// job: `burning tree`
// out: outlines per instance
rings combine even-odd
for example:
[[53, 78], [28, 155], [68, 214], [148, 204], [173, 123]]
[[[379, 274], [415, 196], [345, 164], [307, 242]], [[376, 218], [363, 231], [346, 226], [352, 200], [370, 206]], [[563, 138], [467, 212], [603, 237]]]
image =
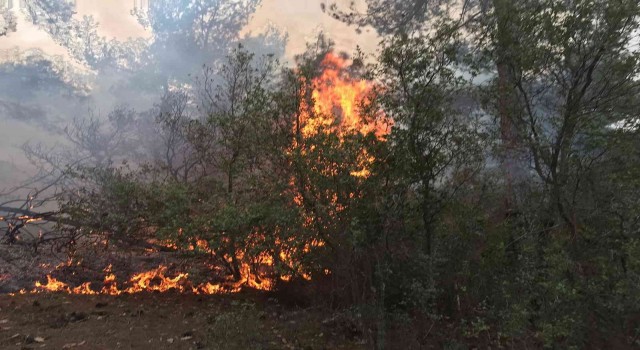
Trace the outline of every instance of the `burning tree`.
[[[337, 274], [341, 266], [348, 265], [359, 230], [357, 216], [368, 216], [365, 193], [379, 187], [377, 160], [384, 159], [386, 137], [393, 123], [371, 103], [375, 97], [374, 83], [366, 81], [354, 67], [348, 67], [346, 57], [334, 54], [328, 44], [320, 51], [300, 58], [300, 65], [294, 69], [281, 69], [272, 57], [257, 58], [239, 46], [218, 72], [206, 67], [194, 93], [170, 92], [156, 111], [164, 146], [153, 162], [145, 165], [114, 166], [114, 157], [91, 150], [106, 149], [90, 142], [123, 140], [119, 127], [133, 124], [135, 117], [125, 122], [114, 117], [114, 135], [104, 138], [98, 135], [99, 126], [80, 125], [68, 131], [70, 139], [96, 161], [72, 165], [64, 172], [66, 181], [75, 181], [76, 188], [68, 187], [55, 198], [60, 204], [55, 216], [66, 220], [57, 222], [73, 243], [93, 237], [99, 238], [94, 244], [126, 250], [136, 246], [158, 251], [159, 246], [206, 257], [211, 268], [232, 290], [243, 284], [260, 289], [272, 289], [275, 282]], [[337, 256], [337, 260], [327, 260], [325, 251]]]

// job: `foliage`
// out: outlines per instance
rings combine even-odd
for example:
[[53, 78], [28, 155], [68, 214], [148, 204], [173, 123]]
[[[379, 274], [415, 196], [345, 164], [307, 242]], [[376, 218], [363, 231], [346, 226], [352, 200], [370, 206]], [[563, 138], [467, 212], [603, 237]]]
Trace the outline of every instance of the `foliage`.
[[[436, 217], [435, 231], [443, 254], [429, 273], [436, 282], [435, 298], [446, 316], [481, 318], [482, 332], [495, 332], [549, 346], [580, 347], [605, 343], [614, 337], [616, 344], [630, 344], [636, 336], [634, 318], [638, 309], [623, 296], [636, 294], [635, 275], [629, 268], [627, 250], [634, 246], [637, 233], [636, 220], [624, 213], [637, 207], [637, 182], [621, 174], [635, 174], [638, 170], [635, 146], [638, 92], [638, 48], [634, 40], [638, 29], [638, 3], [633, 1], [491, 1], [435, 2], [411, 1], [394, 7], [391, 1], [369, 1], [365, 12], [340, 9], [336, 4], [326, 8], [338, 19], [357, 26], [372, 25], [392, 43], [380, 62], [391, 68], [389, 76], [406, 84], [383, 83], [395, 96], [410, 96], [420, 87], [434, 87], [413, 100], [398, 100], [393, 118], [407, 127], [394, 129], [396, 136], [420, 132], [434, 134], [434, 124], [418, 125], [403, 122], [403, 115], [412, 116], [412, 108], [438, 124], [460, 104], [451, 99], [438, 103], [467, 71], [484, 73], [476, 82], [481, 99], [470, 93], [484, 111], [498, 117], [499, 123], [488, 128], [490, 158], [484, 171], [474, 173], [463, 189]], [[405, 181], [429, 168], [430, 149], [413, 153], [426, 158], [416, 161], [412, 170], [410, 158], [395, 166]], [[455, 20], [448, 22], [446, 15], [433, 9], [449, 7], [458, 11]], [[429, 182], [423, 179], [412, 186], [416, 194]], [[431, 68], [438, 59], [446, 61], [439, 70]], [[440, 202], [435, 198], [425, 201], [432, 207]], [[414, 266], [419, 266], [419, 254], [413, 254]], [[473, 164], [473, 157], [461, 161], [466, 165]], [[411, 156], [411, 147], [399, 154]], [[403, 145], [401, 137], [392, 146]], [[417, 272], [405, 269], [408, 276]], [[464, 136], [464, 128], [455, 133]], [[416, 140], [433, 140], [427, 136]], [[413, 295], [425, 294], [417, 289]], [[446, 189], [456, 188], [447, 183]]]

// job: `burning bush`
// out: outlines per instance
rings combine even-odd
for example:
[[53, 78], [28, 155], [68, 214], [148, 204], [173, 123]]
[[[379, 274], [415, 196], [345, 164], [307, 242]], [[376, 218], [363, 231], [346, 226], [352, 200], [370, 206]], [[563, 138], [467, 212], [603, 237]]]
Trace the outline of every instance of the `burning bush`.
[[[49, 276], [46, 284], [39, 284], [35, 290], [52, 290], [76, 293], [103, 293], [114, 294], [168, 289], [209, 293], [237, 290], [243, 286], [266, 290], [273, 289], [277, 281], [308, 280], [318, 277], [348, 281], [358, 274], [362, 262], [356, 249], [367, 248], [368, 232], [375, 232], [376, 203], [365, 196], [379, 191], [381, 178], [377, 160], [386, 157], [386, 137], [393, 123], [372, 107], [374, 85], [360, 77], [344, 57], [336, 55], [328, 47], [314, 57], [301, 57], [297, 69], [280, 69], [270, 57], [257, 58], [239, 47], [220, 70], [221, 82], [213, 79], [214, 71], [207, 67], [198, 81], [198, 90], [190, 95], [171, 92], [158, 107], [158, 120], [165, 143], [164, 157], [144, 166], [79, 167], [71, 174], [85, 185], [65, 195], [61, 210], [75, 225], [65, 227], [74, 235], [77, 244], [89, 237], [100, 237], [94, 244], [104, 249], [127, 250], [142, 247], [147, 255], [169, 250], [202, 262], [212, 271], [218, 271], [214, 280], [195, 285], [184, 270], [168, 274], [166, 267], [134, 274], [125, 282], [116, 283], [114, 274], [105, 271], [103, 286], [70, 286]], [[366, 289], [372, 281], [356, 277], [353, 288]], [[195, 102], [200, 116], [193, 118], [187, 112]]]

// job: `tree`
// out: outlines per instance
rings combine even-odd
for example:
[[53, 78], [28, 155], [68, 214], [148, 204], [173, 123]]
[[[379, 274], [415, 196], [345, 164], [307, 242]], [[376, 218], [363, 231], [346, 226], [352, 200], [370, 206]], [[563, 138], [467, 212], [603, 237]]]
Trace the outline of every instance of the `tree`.
[[[476, 82], [483, 95], [482, 110], [498, 117], [499, 147], [489, 160], [502, 158], [504, 173], [502, 182], [484, 182], [493, 189], [483, 192], [486, 209], [470, 219], [447, 212], [455, 220], [471, 227], [481, 224], [483, 235], [477, 242], [480, 256], [466, 257], [482, 266], [467, 280], [470, 298], [490, 304], [490, 314], [503, 330], [530, 329], [538, 333], [538, 339], [544, 343], [583, 346], [587, 341], [594, 344], [616, 333], [614, 324], [628, 324], [638, 306], [621, 296], [636, 293], [635, 272], [630, 266], [630, 250], [637, 238], [636, 222], [628, 213], [636, 208], [637, 182], [628, 177], [638, 171], [634, 138], [637, 134], [638, 80], [638, 48], [634, 41], [638, 31], [638, 4], [634, 1], [533, 1], [519, 2], [495, 0], [478, 2], [414, 2], [393, 6], [394, 1], [368, 1], [369, 11], [363, 15], [341, 12], [335, 6], [328, 9], [340, 19], [359, 25], [372, 25], [382, 33], [407, 33], [409, 39], [388, 61], [400, 66], [401, 58], [430, 53], [430, 48], [415, 44], [412, 37], [444, 32], [464, 34], [475, 58], [470, 66], [464, 55], [453, 56], [445, 67], [460, 72], [485, 67], [486, 78]], [[463, 18], [446, 27], [441, 21], [445, 14], [430, 11], [443, 4], [458, 5]], [[508, 214], [496, 223], [486, 219], [496, 207], [490, 200], [497, 190], [507, 193], [501, 212]], [[438, 88], [417, 101], [436, 101], [446, 89]], [[439, 80], [436, 75], [435, 83], [456, 81], [450, 76]], [[488, 172], [473, 181], [487, 181]], [[432, 75], [421, 73], [415, 78], [427, 79]], [[464, 208], [464, 201], [457, 199], [455, 206]], [[429, 159], [416, 161], [425, 168]], [[429, 111], [429, 106], [419, 106], [418, 111]], [[622, 154], [628, 155], [628, 161], [619, 161]], [[423, 12], [405, 11], [413, 6]], [[398, 128], [398, 135], [409, 131]], [[406, 109], [411, 103], [398, 104]], [[401, 86], [389, 91], [403, 91]]]
[[[447, 210], [461, 200], [460, 193], [469, 190], [468, 183], [474, 180], [484, 168], [482, 131], [473, 113], [460, 107], [459, 100], [469, 98], [469, 82], [456, 73], [455, 68], [460, 42], [455, 34], [451, 34], [446, 19], [441, 22], [441, 30], [432, 34], [396, 35], [386, 41], [374, 75], [383, 87], [378, 100], [379, 107], [395, 123], [388, 140], [389, 155], [387, 167], [389, 171], [384, 199], [385, 215], [392, 224], [386, 227], [386, 240], [395, 242], [386, 244], [387, 293], [386, 297], [389, 310], [409, 305], [412, 309], [427, 313], [435, 313], [440, 288], [447, 287], [447, 276], [458, 272], [446, 269], [447, 243], [462, 235], [456, 232], [440, 232]], [[410, 251], [404, 257], [402, 251]]]
[[[460, 52], [466, 46], [470, 46], [471, 52], [481, 51], [489, 55], [481, 55], [480, 61], [488, 60], [494, 65], [500, 96], [497, 102], [497, 116], [500, 120], [501, 148], [500, 156], [504, 174], [505, 190], [503, 214], [506, 218], [515, 209], [516, 194], [513, 187], [525, 180], [523, 166], [520, 157], [520, 142], [515, 134], [513, 118], [513, 88], [508, 85], [509, 76], [508, 61], [506, 46], [515, 40], [515, 32], [512, 23], [520, 6], [511, 1], [496, 0], [488, 1], [463, 0], [441, 1], [417, 0], [400, 3], [392, 0], [368, 0], [365, 14], [352, 6], [350, 11], [343, 11], [334, 3], [329, 6], [323, 5], [334, 18], [360, 27], [373, 26], [381, 35], [406, 34], [435, 31], [445, 36], [457, 36], [463, 31], [469, 35], [464, 46], [460, 45]], [[447, 33], [439, 28], [442, 24], [441, 19], [448, 17], [450, 13], [455, 13], [456, 20], [449, 22]], [[477, 62], [468, 67], [459, 64], [458, 69], [474, 74]]]
[[[614, 4], [606, 4], [596, 1], [578, 1], [567, 5], [548, 0], [530, 8], [521, 19], [519, 32], [529, 33], [505, 48], [511, 58], [508, 62], [511, 78], [508, 83], [516, 88], [517, 107], [523, 107], [518, 113], [518, 136], [525, 140], [530, 152], [533, 167], [540, 178], [548, 187], [557, 212], [572, 233], [576, 235], [579, 229], [575, 209], [576, 191], [580, 191], [581, 178], [609, 149], [618, 137], [606, 130], [613, 124], [633, 118], [640, 86], [635, 76], [638, 72], [638, 52], [629, 46], [638, 25], [638, 6], [633, 2], [622, 2]], [[547, 10], [544, 15], [532, 16], [535, 12], [541, 12], [543, 8]]]
[[209, 64], [225, 57], [232, 43], [239, 39], [238, 34], [259, 4], [259, 0], [244, 0], [240, 1], [214, 0], [199, 1], [193, 0], [166, 0], [151, 2], [148, 8], [141, 8], [134, 11], [140, 23], [149, 28], [153, 34], [153, 39], [149, 47], [149, 56], [152, 60], [147, 62], [149, 73], [165, 75], [158, 78], [165, 90], [174, 79], [181, 82], [186, 79], [205, 63]]
[[481, 153], [478, 134], [473, 130], [478, 126], [454, 106], [454, 100], [464, 92], [465, 81], [457, 76], [453, 68], [457, 55], [455, 36], [442, 36], [437, 33], [433, 37], [425, 36], [410, 37], [402, 35], [391, 40], [382, 55], [380, 75], [389, 92], [382, 98], [383, 110], [397, 123], [390, 140], [394, 149], [394, 168], [399, 172], [398, 176], [408, 188], [416, 189], [419, 199], [425, 243], [425, 253], [431, 256], [433, 243], [433, 225], [437, 216], [446, 202], [462, 183], [455, 184], [446, 180], [467, 171], [469, 176], [476, 173], [480, 167]]
[[437, 13], [437, 9], [442, 1], [423, 0], [405, 1], [401, 2], [390, 0], [367, 0], [365, 3], [366, 9], [364, 12], [353, 3], [346, 11], [334, 2], [327, 5], [324, 1], [321, 5], [322, 10], [327, 12], [334, 18], [352, 25], [356, 25], [360, 29], [367, 26], [371, 26], [381, 34], [392, 34], [400, 32], [411, 32], [422, 27], [425, 20], [432, 14]]
[[0, 10], [0, 36], [7, 36], [8, 34], [17, 30], [17, 24], [15, 16], [13, 14], [9, 9], [4, 8]]
[[[574, 309], [566, 312], [576, 318], [586, 317], [580, 314], [581, 305], [587, 304], [592, 312], [610, 312], [606, 302], [595, 297], [604, 290], [613, 297], [618, 291], [596, 282], [591, 285], [585, 281], [583, 266], [599, 266], [596, 275], [601, 282], [611, 278], [624, 282], [629, 276], [616, 271], [624, 270], [618, 258], [604, 258], [609, 250], [625, 250], [618, 244], [633, 241], [634, 234], [623, 227], [613, 230], [602, 227], [599, 222], [609, 222], [612, 218], [607, 214], [612, 203], [599, 201], [595, 196], [614, 197], [635, 207], [622, 192], [604, 195], [605, 188], [610, 189], [611, 181], [625, 188], [625, 193], [635, 193], [636, 187], [632, 181], [618, 182], [607, 176], [602, 177], [612, 155], [631, 150], [624, 131], [612, 131], [612, 125], [635, 119], [640, 87], [637, 77], [640, 65], [638, 49], [632, 46], [632, 41], [638, 29], [640, 9], [635, 1], [606, 2], [596, 1], [578, 1], [567, 3], [556, 1], [542, 1], [522, 10], [515, 24], [516, 31], [524, 34], [505, 48], [509, 56], [510, 85], [515, 88], [515, 124], [518, 136], [527, 147], [531, 166], [539, 180], [546, 199], [548, 219], [560, 226], [559, 230], [543, 230], [536, 243], [538, 247], [538, 262], [549, 258], [548, 254], [556, 254], [555, 258], [574, 267], [568, 279], [555, 275], [558, 283], [580, 289], [587, 297], [581, 298], [554, 291], [571, 301]], [[539, 295], [533, 299], [544, 311], [537, 314], [539, 323], [549, 322], [549, 315], [555, 315], [554, 307], [546, 304]], [[555, 267], [538, 267], [538, 273], [556, 274]], [[599, 318], [598, 327], [607, 328], [611, 318]], [[632, 162], [623, 167], [629, 172], [634, 173], [638, 165]], [[539, 281], [545, 277], [538, 275], [537, 282], [542, 290], [549, 291], [547, 286]], [[580, 332], [588, 332], [588, 326], [584, 325]], [[567, 330], [557, 325], [559, 334]], [[557, 232], [551, 241], [550, 232]], [[617, 172], [616, 166], [608, 171]]]

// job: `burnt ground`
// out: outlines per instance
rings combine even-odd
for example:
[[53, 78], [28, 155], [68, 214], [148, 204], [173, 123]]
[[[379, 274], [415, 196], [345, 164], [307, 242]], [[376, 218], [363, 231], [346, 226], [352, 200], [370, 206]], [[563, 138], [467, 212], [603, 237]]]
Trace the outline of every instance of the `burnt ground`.
[[315, 308], [305, 308], [285, 307], [263, 294], [245, 293], [226, 295], [201, 296], [168, 292], [114, 296], [98, 295], [37, 294], [33, 295], [0, 295], [0, 349], [93, 349], [305, 349], [362, 349], [366, 346], [347, 318]]

